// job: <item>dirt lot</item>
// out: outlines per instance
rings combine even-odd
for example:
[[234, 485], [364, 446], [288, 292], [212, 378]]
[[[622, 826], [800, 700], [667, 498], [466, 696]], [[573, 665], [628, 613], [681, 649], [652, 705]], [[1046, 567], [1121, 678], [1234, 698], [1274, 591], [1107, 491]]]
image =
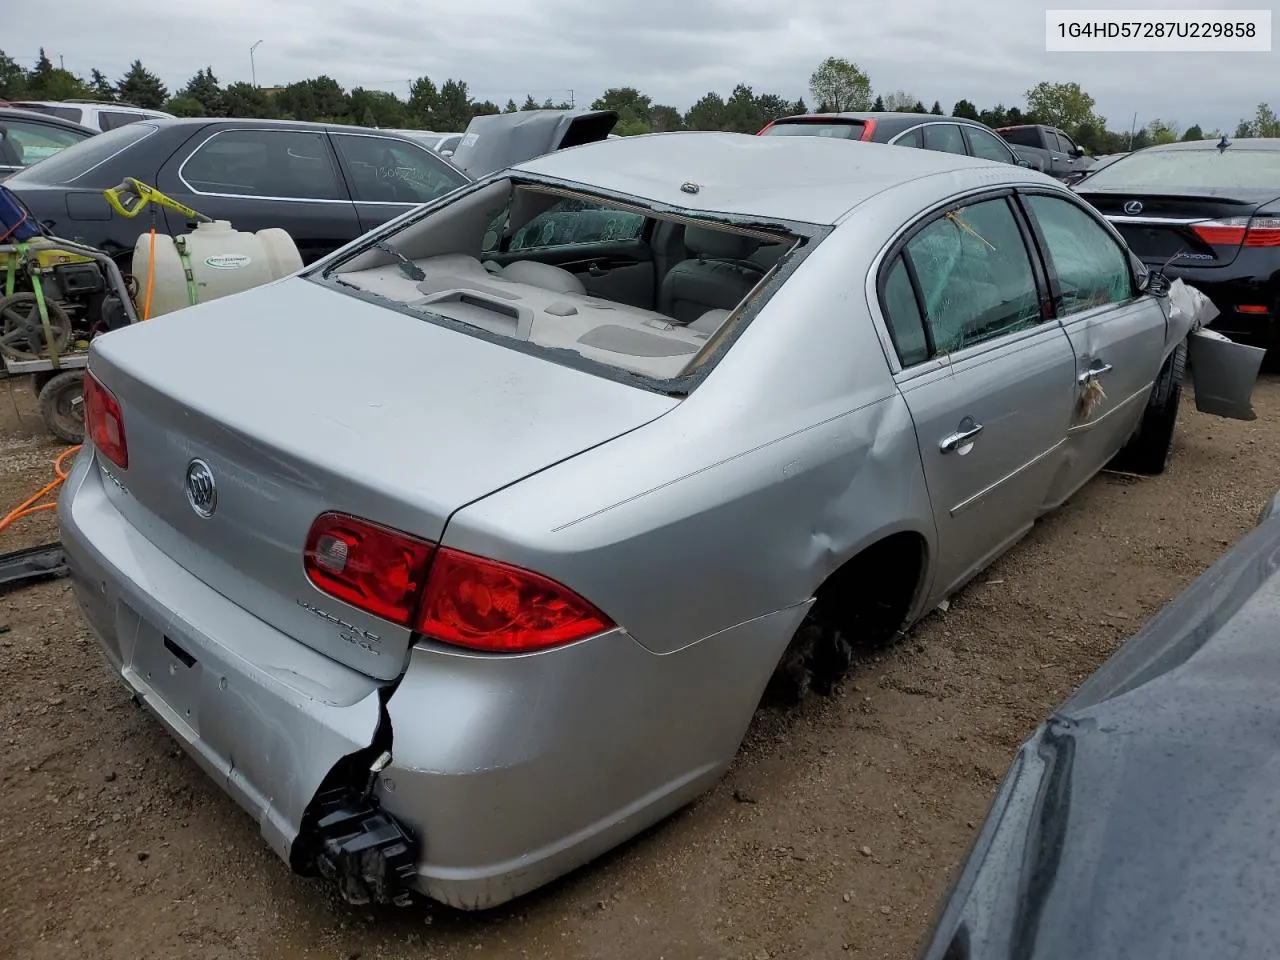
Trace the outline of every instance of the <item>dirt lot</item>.
[[[708, 958], [910, 958], [1017, 744], [1123, 639], [1252, 525], [1265, 498], [1280, 484], [1280, 379], [1271, 374], [1255, 391], [1259, 420], [1246, 424], [1198, 416], [1187, 399], [1170, 472], [1153, 480], [1102, 475], [957, 599], [946, 615], [934, 615], [881, 661], [864, 663], [841, 696], [790, 715], [760, 713], [730, 774], [712, 794], [617, 852], [532, 897], [480, 917], [424, 906], [370, 913], [333, 904], [315, 883], [293, 877], [264, 846], [253, 823], [204, 777], [107, 674], [62, 582], [37, 586], [0, 598], [0, 825], [8, 866], [0, 878], [0, 942], [13, 958], [358, 958]], [[16, 504], [48, 480], [58, 446], [44, 437], [28, 390], [0, 385], [0, 505]], [[47, 513], [0, 535], [0, 551], [55, 538]]]

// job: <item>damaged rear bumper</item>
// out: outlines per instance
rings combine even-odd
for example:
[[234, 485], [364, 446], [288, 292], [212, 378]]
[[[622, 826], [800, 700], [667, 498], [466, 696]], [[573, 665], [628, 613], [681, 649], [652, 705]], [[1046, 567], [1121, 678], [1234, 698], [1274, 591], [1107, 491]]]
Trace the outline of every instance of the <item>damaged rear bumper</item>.
[[400, 899], [416, 877], [417, 843], [369, 794], [373, 765], [390, 733], [385, 717], [383, 685], [307, 648], [242, 609], [187, 572], [120, 517], [107, 498], [90, 449], [86, 445], [66, 481], [57, 512], [74, 594], [110, 665], [204, 771], [255, 819], [269, 846], [298, 872], [328, 874], [353, 902]]
[[483, 910], [527, 893], [598, 856], [694, 799], [721, 777], [737, 750], [771, 672], [811, 603], [800, 603], [722, 631], [669, 653], [655, 654], [620, 629], [536, 655], [492, 656], [419, 644], [400, 680], [389, 683], [361, 675], [281, 633], [211, 589], [157, 548], [115, 510], [103, 488], [104, 480], [87, 446], [67, 479], [58, 509], [75, 594], [112, 666], [204, 770], [256, 818], [267, 841], [296, 871], [329, 876], [350, 902], [402, 901], [410, 888], [453, 907]]

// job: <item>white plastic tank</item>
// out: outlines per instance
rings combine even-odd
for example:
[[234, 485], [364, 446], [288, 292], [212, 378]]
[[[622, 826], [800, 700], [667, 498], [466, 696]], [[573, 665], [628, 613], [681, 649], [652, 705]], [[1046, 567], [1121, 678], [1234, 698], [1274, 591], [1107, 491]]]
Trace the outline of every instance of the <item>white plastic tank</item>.
[[[152, 318], [191, 306], [193, 295], [196, 302], [204, 302], [246, 290], [287, 276], [302, 268], [303, 264], [298, 248], [287, 232], [278, 228], [268, 228], [252, 233], [236, 231], [228, 221], [201, 222], [193, 232], [176, 237], [156, 233], [154, 275], [151, 281], [150, 309], [147, 315]], [[149, 230], [140, 236], [135, 245], [131, 270], [138, 283], [137, 302], [139, 317], [146, 311], [149, 272], [152, 268], [150, 247], [151, 239]], [[189, 286], [179, 246], [185, 248], [193, 282]]]

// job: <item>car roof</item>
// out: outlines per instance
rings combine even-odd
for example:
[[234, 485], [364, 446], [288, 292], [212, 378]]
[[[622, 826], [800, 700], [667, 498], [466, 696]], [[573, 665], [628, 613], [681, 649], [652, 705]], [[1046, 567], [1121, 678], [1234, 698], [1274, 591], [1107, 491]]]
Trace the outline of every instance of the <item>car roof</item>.
[[96, 136], [100, 131], [94, 128], [47, 113], [23, 109], [18, 107], [0, 106], [0, 117], [11, 117], [84, 132]]
[[[1234, 139], [1227, 137], [1228, 151], [1273, 151], [1280, 150], [1280, 138], [1248, 138]], [[1219, 139], [1211, 138], [1197, 141], [1181, 141], [1147, 147], [1143, 152], [1150, 151], [1156, 152], [1207, 150], [1218, 149]]]
[[[552, 178], [679, 208], [751, 218], [789, 220], [822, 225], [837, 224], [849, 210], [874, 195], [924, 177], [948, 173], [951, 187], [1050, 182], [1048, 178], [1013, 165], [956, 154], [875, 143], [815, 137], [773, 137], [721, 132], [683, 131], [608, 139], [547, 154], [514, 166], [511, 170]], [[697, 184], [696, 193], [687, 192], [686, 184]]]
[[777, 122], [803, 120], [839, 119], [864, 121], [873, 120], [883, 120], [930, 122], [956, 122], [983, 125], [980, 121], [957, 117], [910, 111], [865, 111], [861, 112], [848, 112], [801, 114], [779, 118]]
[[251, 118], [182, 118], [158, 117], [143, 121], [162, 129], [183, 128], [218, 127], [242, 129], [290, 129], [365, 134], [404, 139], [406, 134], [402, 131], [385, 128], [378, 128], [326, 122]]

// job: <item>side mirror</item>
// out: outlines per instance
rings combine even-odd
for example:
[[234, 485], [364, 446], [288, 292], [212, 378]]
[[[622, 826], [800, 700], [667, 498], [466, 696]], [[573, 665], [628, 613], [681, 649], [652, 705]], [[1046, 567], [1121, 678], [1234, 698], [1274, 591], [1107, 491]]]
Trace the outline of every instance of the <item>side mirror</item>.
[[1150, 271], [1141, 286], [1142, 292], [1157, 297], [1163, 297], [1168, 295], [1172, 282], [1166, 275], [1159, 271]]
[[1020, 159], [1016, 162], [1018, 166], [1026, 168], [1031, 168], [1033, 167], [1032, 163], [1028, 160], [1024, 159]]
[[1085, 149], [1080, 146], [1076, 146], [1073, 155], [1077, 158], [1081, 158], [1085, 157], [1086, 153]]

